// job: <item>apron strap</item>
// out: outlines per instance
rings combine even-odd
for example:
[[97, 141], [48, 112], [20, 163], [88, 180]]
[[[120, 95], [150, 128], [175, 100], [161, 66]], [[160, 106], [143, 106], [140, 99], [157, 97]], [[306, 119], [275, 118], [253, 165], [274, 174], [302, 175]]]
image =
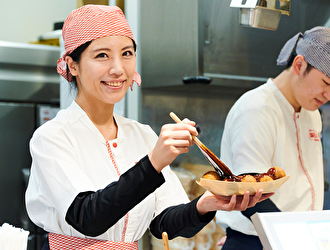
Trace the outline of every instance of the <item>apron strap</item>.
[[50, 250], [138, 250], [138, 241], [132, 242], [122, 242], [106, 241], [94, 239], [85, 238], [81, 238], [53, 233], [49, 233], [48, 237], [49, 241]]

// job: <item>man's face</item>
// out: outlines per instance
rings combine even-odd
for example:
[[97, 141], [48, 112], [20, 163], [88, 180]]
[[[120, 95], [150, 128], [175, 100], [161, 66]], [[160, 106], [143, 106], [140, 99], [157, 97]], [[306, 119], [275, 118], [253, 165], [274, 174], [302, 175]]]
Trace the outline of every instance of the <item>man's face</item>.
[[308, 73], [304, 72], [300, 74], [298, 83], [295, 86], [295, 98], [298, 104], [302, 107], [307, 110], [313, 111], [317, 109], [324, 104], [330, 100], [330, 78], [325, 74], [317, 69], [313, 68]]

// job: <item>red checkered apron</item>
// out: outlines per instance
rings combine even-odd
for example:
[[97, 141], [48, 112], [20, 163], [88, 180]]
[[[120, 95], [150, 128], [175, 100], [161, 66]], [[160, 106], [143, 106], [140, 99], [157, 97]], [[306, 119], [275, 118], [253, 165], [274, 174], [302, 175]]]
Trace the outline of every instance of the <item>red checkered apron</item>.
[[[98, 240], [95, 239], [81, 238], [53, 233], [48, 234], [50, 250], [138, 250], [138, 241], [132, 242], [118, 242]], [[107, 142], [106, 145], [112, 162], [115, 168], [119, 177], [121, 175], [117, 165], [110, 147], [109, 142]], [[125, 225], [122, 234], [122, 240], [124, 240], [127, 228], [129, 214], [127, 213], [125, 217]]]
[[106, 241], [93, 239], [81, 238], [70, 236], [62, 235], [54, 233], [49, 233], [48, 238], [49, 236], [49, 245], [51, 250], [138, 250], [138, 241], [134, 242], [120, 242]]

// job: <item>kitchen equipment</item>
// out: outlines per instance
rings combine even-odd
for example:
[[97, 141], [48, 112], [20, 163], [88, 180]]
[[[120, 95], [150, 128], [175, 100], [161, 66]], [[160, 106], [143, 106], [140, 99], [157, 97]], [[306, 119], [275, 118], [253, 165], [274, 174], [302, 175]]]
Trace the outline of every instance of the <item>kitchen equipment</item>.
[[163, 232], [162, 235], [163, 242], [164, 248], [164, 250], [169, 250], [169, 247], [168, 236], [166, 232]]
[[244, 26], [249, 27], [264, 29], [271, 30], [275, 31], [278, 27], [279, 21], [280, 21], [281, 11], [276, 9], [272, 9], [259, 6], [254, 7], [256, 8], [240, 8], [239, 23]]
[[[194, 136], [192, 136], [195, 143], [203, 154], [207, 160], [214, 168], [216, 170], [220, 177], [225, 176], [231, 176], [233, 175], [229, 168], [212, 152], [196, 137]], [[171, 111], [170, 115], [173, 120], [177, 123], [181, 123], [181, 120], [172, 112]]]
[[284, 1], [281, 2], [281, 6], [284, 10], [277, 9], [276, 6], [275, 0], [271, 1], [270, 0], [266, 1], [250, 0], [245, 1], [237, 0], [232, 0], [230, 7], [239, 8], [240, 12], [239, 17], [239, 23], [244, 26], [263, 29], [272, 30], [274, 31], [277, 30], [281, 15], [284, 14], [289, 15], [290, 5], [290, 0]]
[[1, 140], [0, 149], [0, 224], [6, 222], [16, 227], [23, 228], [30, 232], [28, 243], [28, 250], [41, 249], [44, 242], [45, 232], [33, 224], [27, 216], [25, 208], [24, 195], [28, 177], [24, 174], [23, 169], [30, 169], [31, 163], [31, 159], [29, 151], [29, 141], [35, 129], [54, 114], [53, 108], [57, 109], [59, 107], [60, 77], [56, 70], [56, 62], [60, 55], [60, 49], [55, 46], [29, 44], [12, 42], [0, 41], [0, 136]]

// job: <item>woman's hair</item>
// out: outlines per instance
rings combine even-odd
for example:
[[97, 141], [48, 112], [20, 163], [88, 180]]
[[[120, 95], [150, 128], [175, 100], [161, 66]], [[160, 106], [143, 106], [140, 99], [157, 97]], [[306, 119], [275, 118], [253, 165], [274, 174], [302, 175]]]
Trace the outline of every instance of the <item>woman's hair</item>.
[[[79, 63], [81, 58], [81, 55], [87, 48], [91, 43], [93, 41], [89, 41], [85, 43], [76, 48], [73, 52], [68, 55], [69, 56], [71, 57], [74, 62]], [[77, 86], [76, 77], [72, 75], [73, 79], [71, 82], [69, 82], [71, 88], [77, 90]], [[137, 46], [134, 40], [132, 39], [131, 39], [133, 43], [134, 49], [135, 52], [137, 47]], [[66, 66], [67, 68], [66, 73], [67, 71], [67, 75], [69, 75], [69, 69], [67, 64]]]
[[[90, 45], [92, 41], [90, 41], [83, 44], [78, 47], [70, 54], [67, 56], [70, 56], [74, 62], [79, 63], [81, 58], [81, 55], [86, 48]], [[73, 78], [72, 82], [69, 82], [69, 83], [73, 89], [77, 89], [77, 85], [76, 78], [75, 76], [72, 76]], [[69, 69], [67, 64], [67, 75], [69, 75]]]

